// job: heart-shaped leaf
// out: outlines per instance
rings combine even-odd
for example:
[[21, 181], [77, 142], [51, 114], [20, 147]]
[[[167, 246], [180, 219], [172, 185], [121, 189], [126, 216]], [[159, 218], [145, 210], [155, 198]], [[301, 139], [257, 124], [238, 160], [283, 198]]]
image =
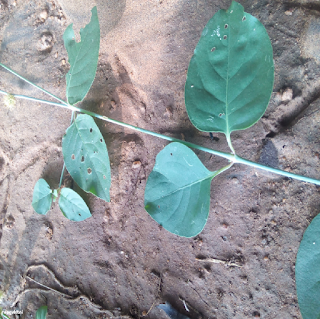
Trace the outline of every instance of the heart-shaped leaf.
[[52, 203], [52, 191], [50, 188], [49, 184], [43, 179], [39, 179], [36, 184], [34, 188], [33, 195], [32, 205], [34, 209], [38, 214], [42, 214], [44, 215], [50, 210]]
[[185, 95], [186, 107], [190, 120], [199, 130], [209, 132], [224, 132], [229, 141], [231, 131], [246, 129], [258, 121], [265, 111], [272, 92], [274, 75], [273, 56], [271, 42], [263, 25], [255, 18], [244, 11], [241, 5], [233, 1], [228, 10], [221, 10], [217, 12], [204, 29], [189, 66], [185, 88]]
[[82, 115], [78, 115], [74, 122], [67, 130], [62, 140], [62, 150], [66, 167], [72, 177], [75, 181], [84, 191], [89, 192], [106, 201], [110, 201], [110, 197], [109, 193], [111, 182], [111, 175], [110, 164], [106, 145], [99, 129], [91, 116], [83, 114]]
[[96, 6], [92, 10], [92, 15], [90, 23], [85, 28], [80, 30], [81, 42], [76, 42], [72, 24], [68, 26], [64, 33], [63, 38], [65, 47], [68, 53], [70, 69], [66, 76], [67, 85], [66, 92], [68, 102], [72, 105], [83, 100], [92, 85], [96, 72], [99, 53], [100, 39], [100, 30]]
[[296, 286], [299, 305], [302, 316], [305, 319], [320, 319], [320, 239], [320, 213], [312, 221], [306, 230], [301, 241], [297, 256], [295, 270]]
[[205, 225], [208, 217], [210, 202], [210, 189], [211, 179], [222, 171], [212, 172], [207, 170], [192, 150], [180, 143], [174, 142], [166, 146], [156, 157], [156, 163], [151, 173], [148, 178], [145, 193], [145, 208], [150, 215], [154, 219], [167, 230], [180, 236], [187, 237], [192, 237], [201, 232]]
[[47, 306], [42, 306], [37, 310], [36, 315], [36, 319], [46, 319], [47, 313]]
[[81, 196], [71, 189], [67, 188], [63, 188], [61, 191], [59, 200], [59, 204], [60, 208], [64, 215], [66, 217], [70, 220], [75, 221], [82, 221], [92, 216], [89, 209], [84, 201], [81, 197]]

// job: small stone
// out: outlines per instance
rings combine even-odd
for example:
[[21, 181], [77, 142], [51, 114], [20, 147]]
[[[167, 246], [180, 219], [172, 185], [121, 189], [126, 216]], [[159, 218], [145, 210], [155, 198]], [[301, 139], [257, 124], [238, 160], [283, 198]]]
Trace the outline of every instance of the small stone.
[[40, 14], [39, 17], [42, 22], [43, 22], [48, 18], [48, 14], [47, 10], [43, 10]]
[[141, 163], [138, 159], [138, 161], [134, 161], [132, 165], [132, 168], [135, 169], [140, 168], [141, 167]]
[[171, 106], [168, 106], [165, 111], [164, 115], [167, 117], [172, 117], [173, 113], [173, 110]]
[[288, 102], [292, 100], [293, 96], [293, 92], [291, 88], [287, 88], [282, 94], [281, 100], [284, 102]]
[[287, 10], [286, 12], [285, 10], [285, 15], [290, 16], [293, 14], [292, 10]]
[[62, 59], [61, 62], [62, 65], [65, 65], [66, 64], [66, 60], [64, 59]]
[[113, 109], [117, 108], [116, 107], [116, 102], [113, 100], [110, 101], [111, 107]]

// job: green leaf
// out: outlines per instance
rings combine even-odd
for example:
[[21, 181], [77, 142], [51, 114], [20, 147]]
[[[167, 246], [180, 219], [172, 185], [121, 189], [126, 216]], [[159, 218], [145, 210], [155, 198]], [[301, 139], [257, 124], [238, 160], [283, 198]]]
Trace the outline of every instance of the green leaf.
[[63, 188], [61, 191], [59, 201], [59, 205], [61, 210], [65, 217], [66, 217], [70, 220], [75, 221], [82, 221], [92, 216], [89, 209], [84, 201], [81, 197], [81, 196], [71, 189], [67, 188]]
[[189, 66], [185, 88], [185, 95], [186, 107], [190, 120], [199, 130], [209, 132], [223, 132], [229, 140], [231, 131], [246, 129], [258, 121], [264, 113], [268, 104], [272, 92], [274, 76], [273, 55], [271, 43], [264, 26], [255, 18], [244, 11], [241, 5], [233, 1], [229, 9], [218, 11], [208, 23], [204, 29]]
[[320, 213], [312, 221], [304, 233], [297, 256], [295, 269], [296, 285], [298, 300], [301, 313], [304, 319], [309, 319], [320, 318], [320, 240]]
[[37, 310], [36, 315], [36, 319], [46, 319], [47, 313], [47, 306], [42, 306]]
[[110, 197], [109, 192], [111, 184], [111, 172], [109, 159], [107, 149], [102, 134], [91, 116], [83, 114], [84, 115], [78, 115], [74, 122], [67, 130], [62, 140], [62, 150], [66, 167], [72, 177], [75, 181], [84, 191], [89, 192], [106, 201], [110, 201]]
[[49, 186], [47, 182], [43, 179], [39, 179], [36, 184], [34, 188], [33, 195], [32, 205], [34, 209], [38, 214], [41, 214], [45, 215], [50, 209], [52, 204], [52, 191]]
[[96, 74], [100, 42], [100, 30], [97, 12], [97, 8], [95, 6], [92, 10], [92, 15], [90, 23], [85, 28], [80, 30], [81, 42], [76, 42], [72, 24], [68, 26], [64, 33], [63, 38], [65, 47], [68, 53], [70, 69], [66, 76], [67, 86], [66, 92], [68, 103], [73, 105], [83, 100], [90, 88], [92, 84]]
[[148, 178], [145, 193], [145, 208], [150, 215], [155, 220], [167, 230], [177, 235], [185, 237], [192, 237], [201, 232], [205, 225], [208, 217], [210, 202], [210, 185], [213, 178], [219, 172], [211, 172], [205, 168], [194, 152], [184, 145], [180, 143], [174, 142], [166, 146], [156, 157], [156, 163], [151, 173]]

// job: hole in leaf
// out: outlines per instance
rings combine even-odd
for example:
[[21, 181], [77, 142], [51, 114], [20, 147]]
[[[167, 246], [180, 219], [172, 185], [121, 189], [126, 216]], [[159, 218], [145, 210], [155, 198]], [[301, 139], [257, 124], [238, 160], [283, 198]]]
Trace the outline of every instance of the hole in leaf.
[[223, 39], [227, 39], [227, 35], [225, 35], [224, 34]]
[[245, 15], [242, 19], [242, 21], [245, 21], [246, 19]]
[[213, 47], [211, 50], [211, 52], [214, 52], [216, 49], [216, 47]]
[[87, 169], [88, 174], [91, 174], [92, 173], [92, 169], [90, 168]]
[[85, 159], [83, 155], [81, 158], [81, 162], [84, 162]]
[[228, 28], [228, 24], [225, 24], [224, 28], [227, 29]]
[[107, 176], [103, 175], [103, 179], [106, 179], [106, 177]]
[[90, 133], [92, 133], [93, 129], [91, 127], [90, 129]]
[[74, 160], [75, 159], [75, 155], [73, 154], [72, 153], [71, 159]]
[[220, 118], [222, 115], [222, 113], [220, 113], [219, 116]]

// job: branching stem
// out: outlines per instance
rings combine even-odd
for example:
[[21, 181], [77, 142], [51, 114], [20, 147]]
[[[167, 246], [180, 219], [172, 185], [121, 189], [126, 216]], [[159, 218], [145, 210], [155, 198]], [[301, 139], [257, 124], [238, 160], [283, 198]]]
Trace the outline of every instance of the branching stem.
[[[62, 103], [53, 102], [39, 99], [23, 95], [10, 94], [16, 98], [25, 99], [69, 109], [73, 112], [80, 112], [105, 121], [140, 132], [160, 138], [164, 139], [171, 142], [179, 142], [191, 148], [197, 149], [229, 160], [232, 164], [236, 163], [243, 164], [273, 173], [305, 182], [312, 183], [320, 186], [320, 180], [314, 179], [269, 167], [241, 158], [235, 154], [225, 153], [191, 143], [144, 129], [106, 117], [90, 111], [71, 105], [49, 92], [34, 84], [4, 65], [0, 63], [0, 65], [13, 74], [47, 94]], [[233, 152], [234, 152], [229, 136], [228, 144]], [[7, 92], [0, 90], [0, 94], [9, 95]], [[64, 166], [60, 180], [60, 188], [64, 170]], [[221, 169], [224, 170], [230, 167], [229, 165]], [[73, 113], [72, 115], [71, 124], [73, 120]]]

